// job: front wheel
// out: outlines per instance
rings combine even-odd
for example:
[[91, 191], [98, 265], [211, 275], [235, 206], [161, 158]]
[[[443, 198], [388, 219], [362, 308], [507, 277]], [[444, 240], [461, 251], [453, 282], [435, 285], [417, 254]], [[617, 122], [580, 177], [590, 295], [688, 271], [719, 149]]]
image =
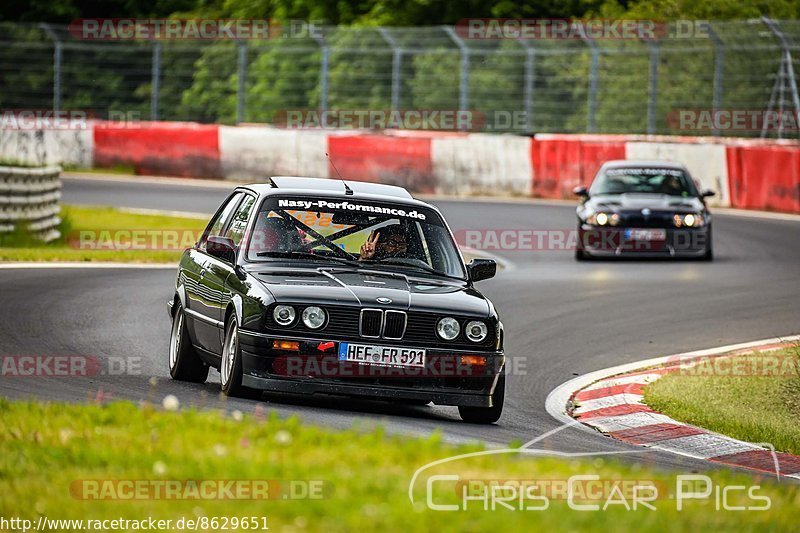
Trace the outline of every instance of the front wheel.
[[227, 324], [221, 359], [220, 372], [220, 384], [222, 392], [227, 396], [236, 397], [253, 398], [257, 396], [257, 391], [242, 386], [243, 371], [241, 350], [238, 338], [238, 326], [236, 318], [232, 316]]
[[491, 424], [497, 421], [501, 416], [504, 404], [506, 375], [505, 377], [505, 368], [501, 373], [492, 396], [492, 407], [471, 407], [461, 406], [458, 408], [461, 419], [468, 423], [485, 424]]
[[185, 324], [185, 314], [181, 304], [177, 303], [173, 318], [169, 352], [169, 368], [171, 377], [176, 380], [200, 383], [204, 383], [208, 377], [209, 368], [199, 357], [192, 346]]

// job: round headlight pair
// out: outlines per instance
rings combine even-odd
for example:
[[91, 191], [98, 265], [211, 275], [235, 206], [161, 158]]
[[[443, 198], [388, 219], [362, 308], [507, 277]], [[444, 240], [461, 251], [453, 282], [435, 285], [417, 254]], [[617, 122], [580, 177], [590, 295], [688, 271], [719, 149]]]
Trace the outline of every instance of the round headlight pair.
[[673, 222], [676, 227], [698, 227], [703, 226], [704, 222], [703, 216], [700, 214], [687, 213], [689, 214], [675, 214], [673, 217]]
[[611, 213], [600, 212], [590, 215], [587, 219], [587, 223], [592, 225], [605, 226], [609, 225], [612, 226], [617, 226], [620, 221], [620, 216], [616, 213]]
[[[327, 314], [323, 308], [316, 306], [309, 306], [303, 310], [301, 319], [304, 325], [310, 329], [319, 329], [324, 326], [327, 320]], [[287, 305], [277, 305], [273, 311], [273, 317], [276, 323], [282, 326], [290, 326], [295, 322], [297, 315], [293, 306]]]
[[[456, 319], [449, 317], [445, 317], [438, 321], [436, 329], [438, 336], [444, 340], [451, 341], [457, 338], [461, 331], [461, 327], [459, 323]], [[466, 324], [465, 335], [470, 341], [477, 342], [481, 342], [486, 339], [488, 333], [488, 329], [485, 323], [480, 321], [471, 321]]]

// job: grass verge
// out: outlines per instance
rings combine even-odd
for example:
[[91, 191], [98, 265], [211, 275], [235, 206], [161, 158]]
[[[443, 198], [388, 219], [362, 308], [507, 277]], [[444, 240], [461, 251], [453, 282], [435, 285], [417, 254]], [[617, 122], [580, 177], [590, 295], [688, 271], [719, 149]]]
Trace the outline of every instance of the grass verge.
[[[462, 480], [534, 480], [554, 482], [578, 475], [597, 475], [602, 480], [648, 480], [668, 488], [675, 487], [675, 474], [659, 473], [635, 465], [630, 466], [600, 458], [577, 460], [521, 457], [517, 454], [474, 457], [427, 470], [416, 485], [414, 505], [406, 496], [413, 473], [427, 463], [457, 454], [478, 451], [478, 446], [453, 447], [442, 444], [436, 435], [422, 440], [389, 436], [379, 429], [335, 431], [302, 424], [295, 418], [285, 420], [258, 410], [252, 415], [191, 410], [168, 412], [122, 402], [99, 405], [71, 405], [0, 401], [0, 516], [36, 519], [41, 515], [51, 519], [195, 519], [199, 517], [264, 517], [270, 530], [345, 531], [485, 531], [528, 530], [535, 525], [560, 531], [591, 530], [683, 531], [691, 527], [735, 529], [739, 531], [789, 531], [795, 528], [800, 486], [780, 484], [726, 472], [712, 473], [716, 486], [762, 484], [755, 492], [772, 500], [768, 511], [717, 511], [713, 496], [706, 500], [685, 502], [683, 511], [678, 511], [666, 488], [652, 509], [628, 510], [618, 502], [605, 511], [571, 510], [563, 499], [553, 498], [545, 510], [483, 509], [481, 502], [471, 502], [467, 511], [442, 512], [428, 509], [424, 502], [427, 477], [432, 474], [458, 474]], [[97, 494], [122, 494], [118, 481], [281, 480], [269, 485], [270, 500], [236, 499], [80, 499], [86, 479], [103, 487]], [[290, 480], [313, 480], [323, 487], [316, 499], [283, 499], [282, 495]], [[458, 503], [452, 484], [436, 483], [432, 500], [440, 504]], [[745, 492], [735, 491], [730, 503], [748, 505]], [[542, 507], [542, 500], [526, 500], [526, 505]]]
[[800, 454], [800, 373], [800, 346], [774, 352], [732, 356], [704, 363], [693, 369], [667, 375], [645, 388], [645, 401], [650, 407], [675, 419], [727, 435], [747, 442], [770, 443], [779, 451]]
[[[183, 248], [192, 246], [206, 225], [206, 220], [147, 214], [131, 213], [108, 207], [91, 207], [63, 206], [62, 211], [63, 224], [61, 228], [62, 236], [59, 240], [45, 244], [19, 234], [5, 237], [0, 243], [0, 261], [73, 261], [82, 262], [93, 261], [116, 262], [167, 263], [179, 261]], [[81, 235], [93, 244], [81, 247]], [[175, 238], [174, 246], [164, 242], [166, 238]], [[159, 249], [166, 244], [172, 249]]]

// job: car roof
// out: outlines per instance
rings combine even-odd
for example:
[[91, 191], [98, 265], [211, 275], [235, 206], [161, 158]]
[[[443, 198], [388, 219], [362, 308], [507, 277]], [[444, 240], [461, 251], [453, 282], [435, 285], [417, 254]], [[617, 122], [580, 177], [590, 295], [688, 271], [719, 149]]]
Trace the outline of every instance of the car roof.
[[614, 168], [666, 168], [686, 171], [686, 166], [678, 162], [662, 160], [635, 160], [630, 159], [626, 160], [614, 160], [606, 161], [602, 166], [603, 169]]
[[426, 207], [439, 211], [431, 205], [414, 198], [405, 188], [397, 186], [352, 180], [344, 180], [332, 178], [319, 178], [292, 176], [277, 176], [270, 178], [269, 183], [259, 183], [244, 185], [239, 188], [247, 189], [261, 196], [266, 196], [278, 194], [319, 195], [351, 200], [393, 201], [411, 205]]

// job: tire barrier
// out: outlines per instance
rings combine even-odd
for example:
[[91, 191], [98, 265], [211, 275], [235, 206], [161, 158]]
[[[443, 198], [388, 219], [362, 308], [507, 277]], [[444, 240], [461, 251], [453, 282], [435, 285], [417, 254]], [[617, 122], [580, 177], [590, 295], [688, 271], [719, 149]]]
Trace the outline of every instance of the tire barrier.
[[58, 227], [61, 223], [60, 212], [61, 184], [60, 176], [61, 168], [56, 166], [32, 168], [0, 166], [0, 233], [10, 233], [20, 229], [24, 230], [45, 242], [49, 242], [60, 237]]

